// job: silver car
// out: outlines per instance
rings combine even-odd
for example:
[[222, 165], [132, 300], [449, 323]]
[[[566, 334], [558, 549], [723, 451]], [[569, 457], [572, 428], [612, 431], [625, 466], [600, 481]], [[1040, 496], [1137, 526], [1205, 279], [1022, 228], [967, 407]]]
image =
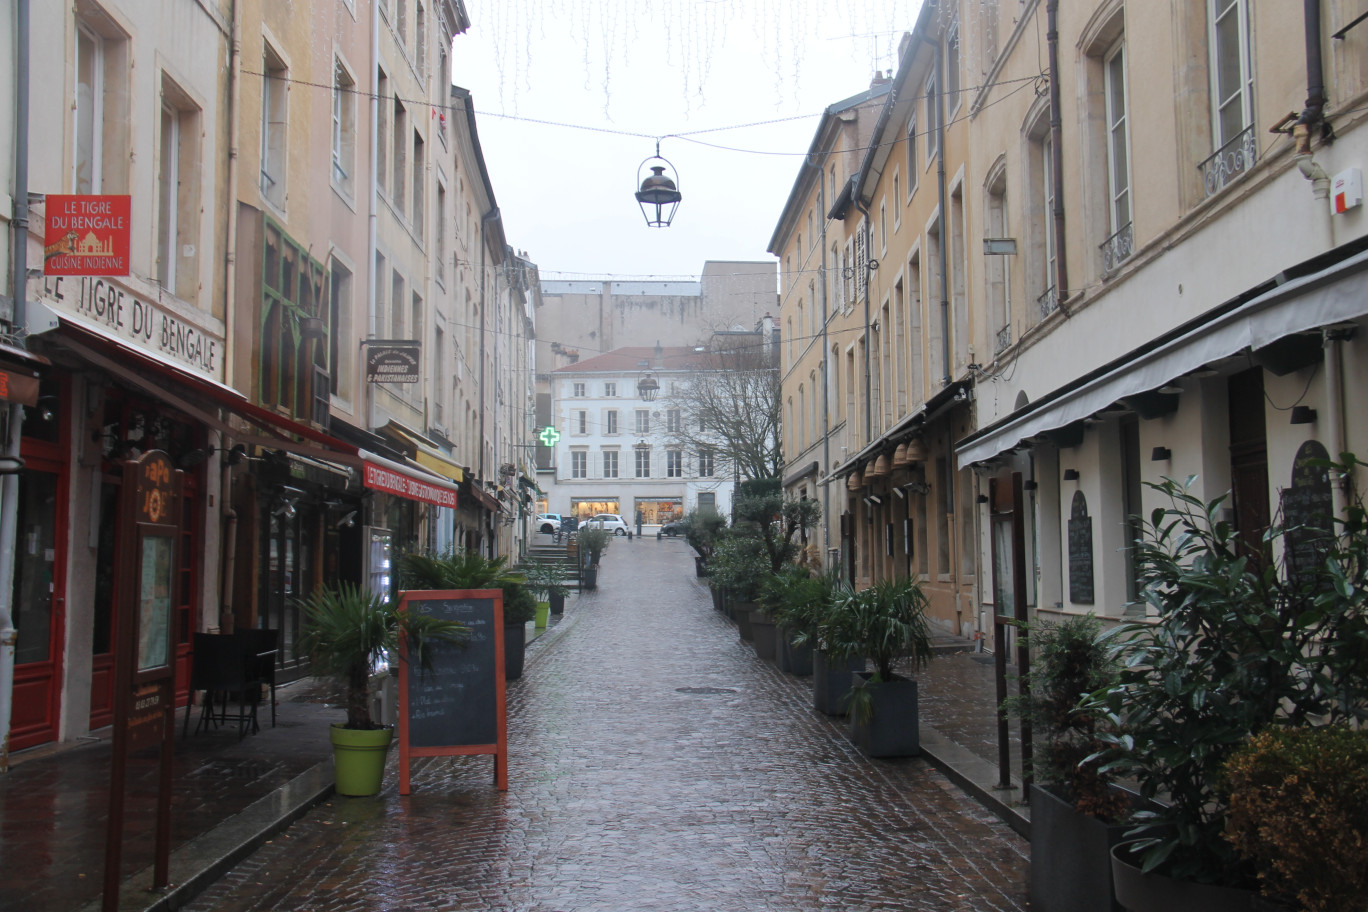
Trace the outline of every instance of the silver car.
[[597, 514], [587, 521], [587, 525], [600, 528], [620, 536], [626, 536], [629, 531], [628, 525], [620, 515], [614, 514]]

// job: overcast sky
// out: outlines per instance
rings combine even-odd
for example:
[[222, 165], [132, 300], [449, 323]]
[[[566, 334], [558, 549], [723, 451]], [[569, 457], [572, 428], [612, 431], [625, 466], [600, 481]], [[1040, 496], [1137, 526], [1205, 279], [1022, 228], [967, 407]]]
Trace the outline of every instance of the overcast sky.
[[[509, 243], [539, 265], [543, 278], [676, 278], [699, 275], [707, 259], [775, 261], [765, 250], [825, 106], [866, 90], [876, 69], [892, 70], [898, 37], [914, 25], [921, 0], [491, 0], [465, 0], [473, 26], [454, 42], [453, 80], [473, 93], [480, 139]], [[658, 136], [661, 154], [676, 168], [682, 200], [671, 228], [648, 228], [633, 195], [642, 161], [654, 155]]]

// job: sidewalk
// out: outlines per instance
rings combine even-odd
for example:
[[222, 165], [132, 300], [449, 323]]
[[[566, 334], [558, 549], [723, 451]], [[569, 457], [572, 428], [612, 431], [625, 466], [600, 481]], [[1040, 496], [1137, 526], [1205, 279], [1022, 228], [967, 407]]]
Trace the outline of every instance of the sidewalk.
[[[171, 886], [165, 894], [150, 893], [157, 767], [155, 752], [137, 755], [129, 763], [120, 910], [168, 912], [179, 907], [332, 793], [332, 763], [327, 727], [344, 716], [315, 681], [305, 680], [280, 688], [276, 727], [264, 706], [261, 731], [239, 741], [234, 727], [181, 738], [184, 708], [178, 713], [173, 780]], [[95, 912], [101, 907], [111, 744], [106, 739], [13, 754], [11, 769], [0, 781], [0, 909], [30, 912]], [[996, 741], [992, 657], [966, 651], [943, 655], [917, 676], [921, 686], [921, 738], [924, 757], [1019, 833], [1029, 833], [1029, 814], [1020, 804], [1020, 792], [997, 790]], [[554, 617], [547, 632], [530, 643], [527, 660], [531, 668], [574, 623], [578, 598], [570, 597], [565, 616]], [[783, 674], [796, 694], [810, 694], [810, 681]], [[939, 644], [943, 653], [973, 645], [949, 639]]]

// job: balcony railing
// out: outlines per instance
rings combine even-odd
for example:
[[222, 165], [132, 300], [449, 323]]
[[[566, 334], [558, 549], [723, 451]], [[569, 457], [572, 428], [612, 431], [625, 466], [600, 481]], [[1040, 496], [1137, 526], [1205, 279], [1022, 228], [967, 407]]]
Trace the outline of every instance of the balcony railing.
[[1049, 316], [1059, 308], [1059, 299], [1056, 286], [1052, 285], [1036, 298], [1039, 309], [1040, 318], [1043, 319]]
[[1099, 248], [1102, 254], [1104, 274], [1110, 274], [1133, 253], [1133, 223], [1128, 223], [1104, 241]]
[[1010, 346], [1012, 340], [1011, 325], [1007, 324], [997, 331], [996, 335], [995, 350], [995, 354], [1001, 352]]
[[1256, 163], [1258, 151], [1256, 139], [1252, 125], [1198, 165], [1202, 173], [1206, 198], [1214, 195]]

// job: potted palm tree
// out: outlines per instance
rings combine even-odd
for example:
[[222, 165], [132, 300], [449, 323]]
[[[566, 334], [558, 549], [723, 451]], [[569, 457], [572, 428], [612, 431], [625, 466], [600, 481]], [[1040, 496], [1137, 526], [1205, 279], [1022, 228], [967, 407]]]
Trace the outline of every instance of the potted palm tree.
[[850, 697], [849, 721], [852, 739], [867, 754], [874, 757], [908, 756], [920, 754], [916, 680], [894, 673], [894, 662], [905, 657], [910, 659], [913, 672], [924, 666], [933, 656], [931, 633], [925, 614], [928, 601], [917, 580], [910, 578], [884, 580], [858, 592], [846, 588], [838, 594], [821, 632], [828, 651], [837, 658], [864, 657], [875, 666], [872, 672], [858, 672]]
[[498, 589], [502, 591], [505, 641], [505, 680], [514, 680], [521, 676], [525, 657], [526, 623], [535, 617], [536, 601], [527, 590], [524, 576], [506, 566], [506, 557], [487, 558], [476, 552], [459, 552], [450, 549], [440, 554], [407, 554], [401, 560], [399, 566], [400, 585], [406, 589], [446, 590], [451, 589]]
[[591, 526], [578, 532], [578, 544], [586, 563], [584, 573], [584, 586], [589, 589], [596, 589], [597, 574], [602, 554], [609, 546], [612, 536], [607, 530]]
[[813, 642], [839, 580], [836, 570], [816, 576], [807, 566], [792, 564], [765, 578], [760, 599], [777, 623], [777, 650], [776, 663], [780, 670], [803, 676], [813, 674]]
[[300, 649], [309, 657], [313, 674], [334, 677], [345, 690], [347, 722], [333, 725], [330, 732], [334, 748], [336, 793], [355, 797], [378, 794], [381, 786], [386, 754], [393, 737], [393, 728], [376, 724], [371, 713], [370, 677], [391, 656], [396, 655], [400, 633], [406, 638], [409, 661], [417, 661], [421, 670], [431, 669], [430, 646], [436, 642], [461, 643], [468, 630], [455, 622], [404, 610], [384, 596], [347, 584], [319, 589], [302, 604], [304, 620]]

